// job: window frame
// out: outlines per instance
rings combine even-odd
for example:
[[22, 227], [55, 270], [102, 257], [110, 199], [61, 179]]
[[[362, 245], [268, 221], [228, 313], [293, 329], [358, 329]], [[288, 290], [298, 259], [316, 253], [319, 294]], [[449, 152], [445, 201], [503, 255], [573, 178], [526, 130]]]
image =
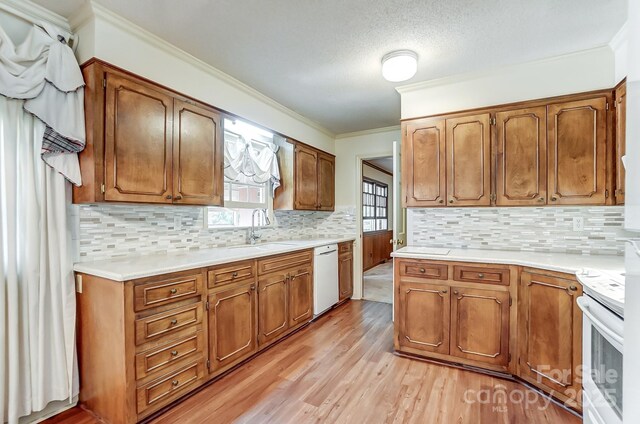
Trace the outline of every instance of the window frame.
[[[363, 177], [361, 189], [362, 203], [362, 223], [363, 233], [369, 233], [389, 231], [389, 185], [380, 181], [367, 177]], [[364, 230], [364, 220], [373, 220], [374, 226], [374, 230]], [[378, 211], [382, 206], [378, 204], [378, 200], [383, 198], [385, 199], [384, 212], [384, 216], [378, 215]], [[364, 191], [364, 183], [373, 184], [373, 194]], [[382, 220], [386, 220], [386, 229], [377, 229], [377, 224], [378, 220]], [[374, 216], [366, 215], [364, 211], [365, 207], [373, 207]], [[373, 195], [373, 204], [367, 203], [364, 198], [368, 195]], [[386, 195], [384, 196], [377, 194], [378, 188], [384, 188]]]

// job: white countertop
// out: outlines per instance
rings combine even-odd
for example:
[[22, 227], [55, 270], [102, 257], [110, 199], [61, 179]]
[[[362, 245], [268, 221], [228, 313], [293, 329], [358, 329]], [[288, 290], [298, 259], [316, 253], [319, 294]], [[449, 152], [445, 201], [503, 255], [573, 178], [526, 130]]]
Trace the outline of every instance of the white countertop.
[[228, 263], [313, 248], [329, 244], [355, 240], [355, 236], [333, 239], [316, 239], [279, 241], [260, 243], [252, 246], [246, 245], [224, 247], [181, 252], [175, 252], [88, 262], [81, 262], [74, 264], [74, 271], [120, 282], [162, 274]]
[[423, 246], [407, 246], [393, 253], [393, 257], [466, 262], [486, 263], [523, 266], [573, 274], [585, 268], [597, 269], [620, 272], [624, 272], [624, 256], [604, 255], [584, 255], [553, 253], [540, 253], [524, 251], [512, 251], [473, 249], [465, 249], [431, 248]]

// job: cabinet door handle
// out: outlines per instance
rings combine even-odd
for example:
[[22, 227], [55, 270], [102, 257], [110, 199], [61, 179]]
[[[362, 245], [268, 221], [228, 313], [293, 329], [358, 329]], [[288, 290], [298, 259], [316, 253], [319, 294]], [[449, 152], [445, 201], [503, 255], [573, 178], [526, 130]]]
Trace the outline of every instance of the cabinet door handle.
[[452, 199], [448, 201], [450, 202], [448, 203], [453, 204], [454, 202], [454, 200]]
[[178, 195], [175, 197], [175, 200], [181, 200], [182, 198], [182, 196]]
[[538, 202], [544, 202], [544, 197], [540, 197], [538, 200]]
[[171, 200], [172, 199], [172, 195], [168, 195], [167, 194], [166, 199]]
[[251, 291], [255, 291], [256, 290], [256, 286], [255, 285], [251, 285], [250, 288]]
[[171, 325], [173, 326], [177, 325], [178, 321], [177, 319], [172, 319], [170, 322]]
[[460, 294], [459, 293], [456, 289], [453, 293], [456, 295]]
[[296, 275], [292, 275], [290, 278], [291, 281], [296, 280], [294, 279], [298, 276]]
[[176, 288], [172, 288], [170, 291], [170, 294], [173, 295], [177, 293], [177, 289]]
[[443, 202], [444, 204], [444, 200], [442, 199], [440, 199], [438, 203], [442, 204]]
[[577, 287], [575, 285], [571, 285], [569, 288], [569, 290], [574, 291], [574, 292], [577, 291]]
[[175, 357], [178, 355], [178, 351], [176, 350], [172, 350], [171, 353], [172, 356]]
[[555, 197], [551, 197], [551, 201], [555, 201], [558, 199]]

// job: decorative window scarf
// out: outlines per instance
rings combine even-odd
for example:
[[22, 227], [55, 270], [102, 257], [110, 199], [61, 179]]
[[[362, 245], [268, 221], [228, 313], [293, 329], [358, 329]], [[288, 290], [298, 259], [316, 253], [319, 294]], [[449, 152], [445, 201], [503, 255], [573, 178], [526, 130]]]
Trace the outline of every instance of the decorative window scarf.
[[0, 26], [0, 94], [9, 98], [24, 100], [23, 108], [45, 123], [46, 127], [43, 137], [41, 156], [44, 161], [75, 185], [82, 185], [77, 153], [84, 149], [85, 143], [84, 98], [84, 79], [72, 50], [67, 44], [70, 35], [47, 23], [41, 23], [34, 26], [21, 44], [16, 46]]

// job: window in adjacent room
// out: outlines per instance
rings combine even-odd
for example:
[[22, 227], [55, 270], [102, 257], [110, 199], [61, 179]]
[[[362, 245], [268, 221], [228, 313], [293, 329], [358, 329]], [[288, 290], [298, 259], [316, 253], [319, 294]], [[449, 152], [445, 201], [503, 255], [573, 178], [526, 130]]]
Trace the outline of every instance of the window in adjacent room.
[[388, 230], [388, 185], [371, 179], [365, 179], [363, 182], [363, 231], [367, 232], [383, 230]]
[[[206, 224], [208, 228], [238, 228], [251, 226], [252, 213], [254, 209], [266, 209], [268, 215], [272, 216], [273, 204], [271, 192], [274, 186], [279, 185], [279, 172], [276, 154], [277, 148], [275, 142], [282, 137], [238, 119], [224, 119], [224, 207], [206, 207]], [[263, 214], [256, 214], [256, 225], [261, 226], [268, 225]]]

